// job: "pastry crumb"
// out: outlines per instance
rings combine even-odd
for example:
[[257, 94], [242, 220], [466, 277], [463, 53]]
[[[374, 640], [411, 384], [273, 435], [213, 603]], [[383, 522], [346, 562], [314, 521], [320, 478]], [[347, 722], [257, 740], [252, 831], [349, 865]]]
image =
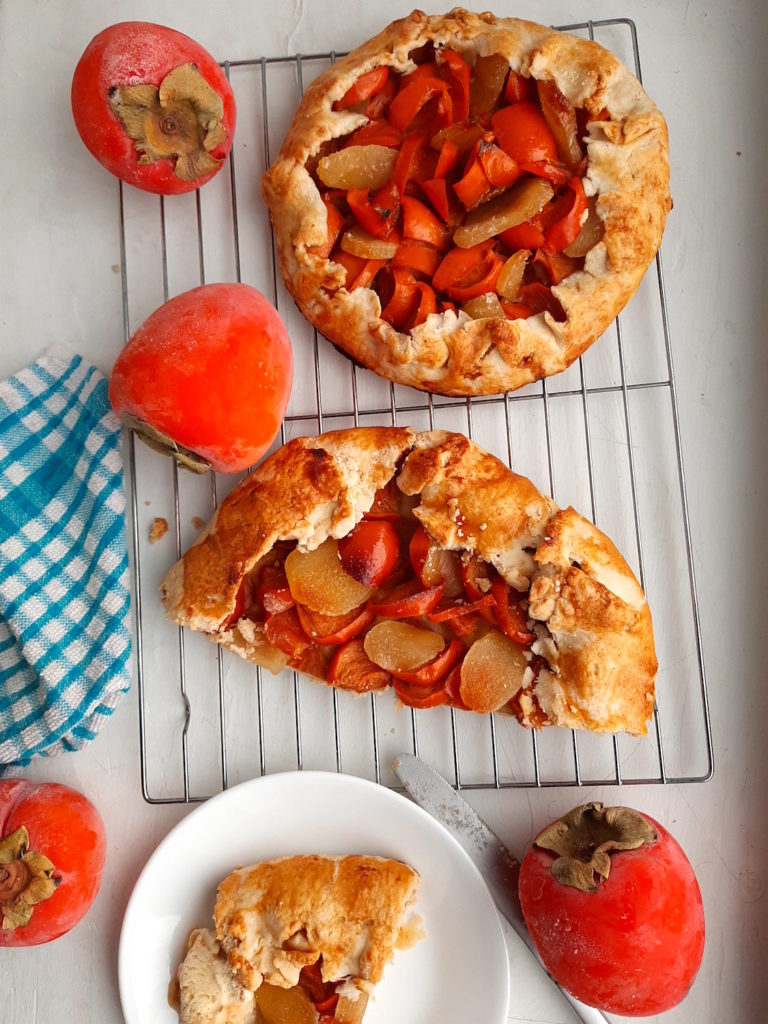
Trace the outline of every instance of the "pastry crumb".
[[150, 543], [154, 544], [162, 538], [168, 531], [168, 523], [166, 519], [162, 517], [155, 517], [151, 526], [149, 536]]
[[192, 524], [197, 530], [201, 529], [204, 525], [204, 520], [199, 516], [195, 515], [192, 519]]

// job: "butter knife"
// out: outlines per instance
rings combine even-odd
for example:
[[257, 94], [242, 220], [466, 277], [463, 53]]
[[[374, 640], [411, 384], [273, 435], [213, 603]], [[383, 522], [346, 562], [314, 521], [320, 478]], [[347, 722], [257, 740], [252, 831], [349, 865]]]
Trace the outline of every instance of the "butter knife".
[[500, 839], [480, 817], [467, 801], [462, 798], [444, 778], [418, 757], [407, 752], [396, 757], [392, 768], [412, 799], [441, 823], [466, 851], [481, 873], [498, 908], [534, 956], [551, 983], [557, 986], [580, 1020], [586, 1024], [608, 1024], [607, 1018], [597, 1009], [582, 1003], [557, 984], [544, 967], [526, 926], [518, 896], [519, 863]]

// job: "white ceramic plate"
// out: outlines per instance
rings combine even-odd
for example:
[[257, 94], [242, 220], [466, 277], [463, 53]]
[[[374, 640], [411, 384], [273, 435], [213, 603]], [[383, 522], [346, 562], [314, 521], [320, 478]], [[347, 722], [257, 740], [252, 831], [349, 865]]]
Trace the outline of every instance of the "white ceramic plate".
[[377, 855], [402, 859], [421, 873], [417, 910], [423, 917], [428, 937], [408, 951], [397, 951], [368, 1005], [364, 1024], [421, 1024], [425, 1022], [505, 1024], [509, 994], [508, 957], [498, 916], [482, 877], [464, 851], [440, 824], [407, 798], [374, 783], [337, 773], [294, 772], [266, 776], [226, 790], [194, 810], [168, 834], [147, 862], [129, 900], [122, 927], [119, 955], [119, 987], [126, 1024], [178, 1024], [178, 1018], [167, 1002], [168, 983], [179, 962], [191, 926], [211, 926], [216, 886], [235, 866], [286, 855], [310, 853]]

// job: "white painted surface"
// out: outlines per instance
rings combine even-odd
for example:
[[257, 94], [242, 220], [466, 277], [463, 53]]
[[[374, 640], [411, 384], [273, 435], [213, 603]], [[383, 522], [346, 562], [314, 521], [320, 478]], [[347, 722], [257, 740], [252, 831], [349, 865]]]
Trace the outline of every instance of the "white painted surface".
[[[768, 17], [760, 0], [723, 5], [712, 2], [565, 3], [552, 1], [498, 10], [560, 24], [592, 18], [631, 17], [637, 24], [646, 87], [667, 116], [672, 144], [672, 188], [675, 201], [663, 247], [715, 744], [715, 779], [702, 785], [593, 790], [554, 789], [470, 793], [470, 799], [515, 851], [521, 852], [540, 825], [583, 799], [627, 802], [655, 816], [678, 837], [699, 874], [708, 920], [708, 939], [702, 971], [686, 1001], [663, 1020], [750, 1023], [765, 1019], [766, 975], [759, 965], [766, 933], [765, 739], [768, 702], [762, 653], [768, 570], [762, 520], [768, 493], [766, 463], [768, 359], [763, 327], [767, 303], [765, 240], [768, 228], [763, 185], [766, 152], [765, 71]], [[6, 0], [0, 6], [2, 164], [0, 172], [0, 374], [12, 373], [54, 341], [67, 341], [108, 373], [122, 340], [116, 183], [89, 157], [76, 135], [69, 110], [69, 83], [75, 63], [88, 40], [109, 22], [137, 18], [168, 23], [195, 37], [222, 60], [350, 48], [410, 5], [393, 1], [385, 14], [363, 3], [257, 4], [234, 0], [225, 4], [113, 1], [107, 15], [95, 0], [52, 3]], [[48, 947], [0, 952], [0, 1019], [6, 1024], [121, 1024], [116, 973], [121, 916], [135, 878], [155, 845], [188, 810], [182, 806], [149, 806], [141, 797], [135, 688], [96, 742], [86, 751], [33, 765], [27, 777], [66, 782], [88, 792], [105, 817], [110, 845], [103, 887], [90, 915], [73, 932]], [[572, 1021], [566, 1006], [539, 981], [526, 952], [511, 937], [512, 999], [509, 1021]], [[138, 290], [137, 320], [152, 309], [149, 290]], [[667, 741], [674, 750], [675, 729], [668, 726]]]

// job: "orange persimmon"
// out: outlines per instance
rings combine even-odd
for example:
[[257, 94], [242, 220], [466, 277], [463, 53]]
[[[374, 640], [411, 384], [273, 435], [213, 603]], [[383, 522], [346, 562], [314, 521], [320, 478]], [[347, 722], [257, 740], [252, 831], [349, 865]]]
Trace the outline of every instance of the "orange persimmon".
[[110, 401], [117, 414], [149, 444], [174, 456], [182, 464], [200, 473], [209, 467], [228, 474], [242, 471], [257, 461], [270, 447], [285, 414], [292, 382], [293, 360], [289, 336], [276, 310], [260, 292], [245, 284], [208, 284], [176, 296], [151, 314], [133, 335], [116, 360], [109, 386]]

